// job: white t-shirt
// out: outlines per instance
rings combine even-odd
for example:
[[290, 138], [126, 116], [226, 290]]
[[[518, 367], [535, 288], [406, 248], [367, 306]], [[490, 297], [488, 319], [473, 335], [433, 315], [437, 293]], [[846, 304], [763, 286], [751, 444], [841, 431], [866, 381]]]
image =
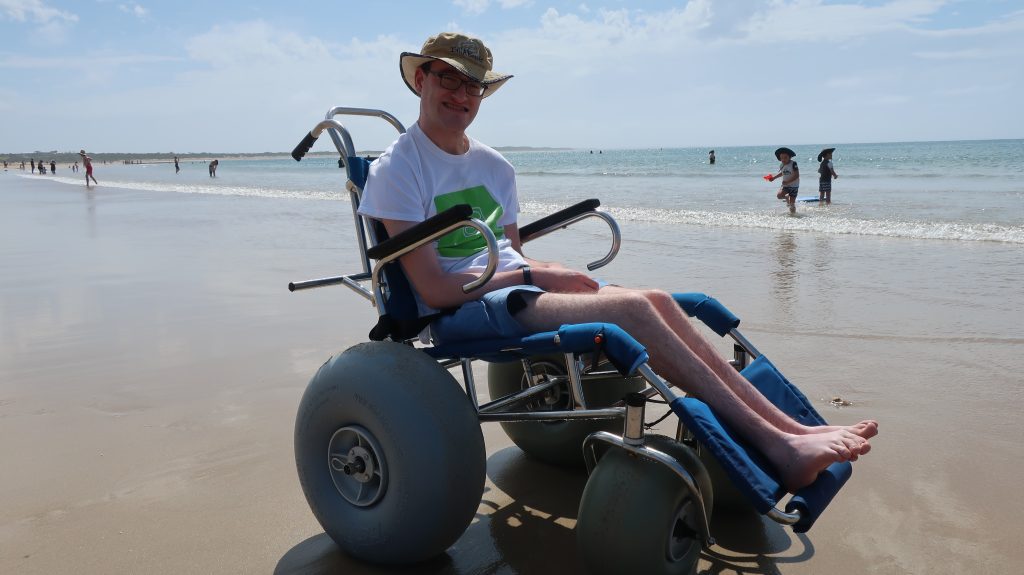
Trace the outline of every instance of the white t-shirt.
[[781, 173], [783, 174], [782, 187], [799, 187], [799, 176], [791, 182], [785, 183], [787, 178], [788, 178], [795, 172], [797, 172], [797, 163], [793, 160], [789, 160], [791, 161], [781, 166]]
[[[457, 204], [467, 203], [474, 207], [474, 217], [486, 223], [498, 240], [499, 260], [497, 271], [515, 270], [526, 263], [505, 236], [503, 227], [516, 222], [519, 208], [514, 169], [506, 159], [493, 149], [469, 137], [469, 149], [465, 154], [453, 155], [438, 148], [415, 123], [392, 144], [370, 167], [358, 212], [371, 218], [420, 222]], [[449, 233], [435, 242], [442, 268], [449, 272], [482, 271], [487, 263], [486, 243], [480, 233], [471, 227]], [[430, 308], [419, 302], [421, 314], [434, 312]]]

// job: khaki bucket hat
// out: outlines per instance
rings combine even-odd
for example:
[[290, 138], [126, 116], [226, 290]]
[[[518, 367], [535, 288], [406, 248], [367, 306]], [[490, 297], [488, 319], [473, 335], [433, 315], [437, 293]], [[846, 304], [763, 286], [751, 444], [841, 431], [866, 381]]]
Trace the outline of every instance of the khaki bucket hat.
[[419, 53], [403, 52], [400, 57], [400, 69], [406, 85], [418, 96], [414, 81], [416, 68], [427, 62], [437, 60], [445, 62], [460, 72], [489, 87], [483, 97], [490, 96], [513, 75], [495, 73], [492, 69], [493, 61], [491, 52], [480, 39], [452, 32], [444, 32], [427, 39]]

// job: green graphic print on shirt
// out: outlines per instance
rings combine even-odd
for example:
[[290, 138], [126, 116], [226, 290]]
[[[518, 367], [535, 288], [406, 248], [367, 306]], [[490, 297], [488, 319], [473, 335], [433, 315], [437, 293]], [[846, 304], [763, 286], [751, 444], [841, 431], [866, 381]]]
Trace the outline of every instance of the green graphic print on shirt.
[[[496, 202], [485, 186], [477, 186], [463, 190], [440, 195], [434, 198], [435, 207], [438, 213], [460, 204], [468, 204], [473, 207], [473, 217], [482, 221], [492, 230], [496, 239], [504, 239], [503, 227], [498, 224], [503, 214], [503, 209], [500, 204]], [[447, 234], [438, 240], [438, 252], [441, 257], [465, 257], [470, 256], [486, 248], [486, 241], [479, 231], [470, 227], [466, 227]]]

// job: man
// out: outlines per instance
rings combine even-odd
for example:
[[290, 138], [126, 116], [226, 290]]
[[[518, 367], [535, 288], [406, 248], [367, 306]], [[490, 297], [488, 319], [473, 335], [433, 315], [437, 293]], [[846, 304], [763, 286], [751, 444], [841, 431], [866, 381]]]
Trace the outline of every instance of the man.
[[478, 218], [488, 223], [499, 242], [499, 262], [495, 275], [479, 290], [465, 295], [460, 288], [483, 270], [487, 255], [478, 233], [455, 232], [400, 259], [419, 299], [421, 310], [459, 307], [455, 313], [442, 316], [430, 326], [435, 342], [500, 335], [511, 336], [556, 329], [566, 323], [603, 322], [618, 324], [649, 349], [652, 367], [674, 385], [705, 400], [774, 464], [787, 488], [792, 491], [813, 482], [819, 472], [834, 462], [854, 459], [870, 450], [868, 439], [877, 433], [877, 422], [865, 421], [853, 426], [804, 427], [779, 411], [711, 347], [667, 292], [602, 285], [582, 272], [523, 257], [516, 219], [518, 205], [514, 169], [499, 153], [466, 135], [485, 97], [492, 95], [513, 76], [493, 72], [491, 51], [478, 39], [455, 33], [443, 33], [428, 39], [419, 53], [402, 53], [399, 63], [405, 84], [420, 97], [419, 120], [371, 165], [359, 212], [380, 220], [392, 236], [457, 203], [471, 203]]

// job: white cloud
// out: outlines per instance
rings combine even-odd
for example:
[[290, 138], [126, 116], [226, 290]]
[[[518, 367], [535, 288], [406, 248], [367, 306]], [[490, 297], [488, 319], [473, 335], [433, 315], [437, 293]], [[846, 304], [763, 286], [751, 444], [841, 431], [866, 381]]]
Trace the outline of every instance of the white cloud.
[[105, 55], [74, 57], [54, 57], [50, 58], [27, 56], [10, 56], [0, 57], [0, 68], [37, 70], [42, 69], [62, 69], [75, 70], [90, 67], [115, 68], [128, 65], [161, 63], [181, 60], [181, 58], [139, 54], [130, 55]]
[[79, 19], [75, 14], [47, 6], [39, 0], [0, 0], [0, 13], [10, 19], [21, 22], [29, 20], [39, 23], [48, 23], [54, 21], [75, 22]]
[[148, 10], [137, 3], [120, 4], [118, 7], [121, 11], [135, 16], [142, 19], [148, 16]]
[[912, 53], [915, 57], [928, 60], [972, 60], [985, 59], [998, 55], [991, 51], [974, 48], [946, 51], [922, 51]]
[[329, 58], [330, 51], [325, 43], [317, 38], [310, 39], [291, 32], [278, 30], [266, 22], [259, 20], [223, 26], [215, 26], [209, 31], [188, 40], [185, 47], [191, 58], [218, 67], [250, 66], [264, 69], [268, 74], [281, 72], [277, 66], [294, 62], [314, 61]]
[[461, 8], [469, 14], [482, 14], [489, 8], [489, 0], [453, 0], [453, 4]]
[[[467, 14], [474, 15], [482, 14], [487, 11], [490, 6], [490, 0], [452, 0], [454, 5], [463, 9]], [[502, 9], [512, 9], [534, 5], [534, 0], [496, 0]]]
[[889, 32], [910, 30], [922, 23], [946, 4], [948, 0], [896, 0], [877, 6], [868, 6], [860, 4], [825, 4], [820, 0], [797, 0], [789, 2], [779, 0], [771, 3], [752, 14], [748, 20], [739, 27], [743, 40], [759, 43], [789, 43], [815, 41], [838, 42]]

